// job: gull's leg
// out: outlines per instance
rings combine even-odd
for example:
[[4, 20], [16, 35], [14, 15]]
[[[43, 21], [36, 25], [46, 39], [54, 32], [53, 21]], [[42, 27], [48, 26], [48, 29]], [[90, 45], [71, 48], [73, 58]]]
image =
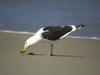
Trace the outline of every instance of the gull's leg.
[[53, 44], [50, 44], [51, 52], [50, 51], [50, 56], [54, 55], [53, 54]]

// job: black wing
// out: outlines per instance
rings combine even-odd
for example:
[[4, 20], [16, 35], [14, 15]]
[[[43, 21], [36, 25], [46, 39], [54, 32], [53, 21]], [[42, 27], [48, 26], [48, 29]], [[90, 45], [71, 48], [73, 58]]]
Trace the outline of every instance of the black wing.
[[54, 41], [55, 40], [57, 40], [68, 32], [70, 32], [72, 29], [72, 27], [68, 26], [60, 27], [62, 26], [48, 26], [50, 27], [46, 27], [42, 30], [47, 31], [42, 33], [43, 38]]

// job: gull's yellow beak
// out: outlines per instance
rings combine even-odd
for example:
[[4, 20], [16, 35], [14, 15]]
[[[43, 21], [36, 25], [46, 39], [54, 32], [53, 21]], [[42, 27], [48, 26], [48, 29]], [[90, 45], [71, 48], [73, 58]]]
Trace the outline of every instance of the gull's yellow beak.
[[27, 48], [24, 48], [19, 52], [23, 54], [24, 53], [27, 51]]

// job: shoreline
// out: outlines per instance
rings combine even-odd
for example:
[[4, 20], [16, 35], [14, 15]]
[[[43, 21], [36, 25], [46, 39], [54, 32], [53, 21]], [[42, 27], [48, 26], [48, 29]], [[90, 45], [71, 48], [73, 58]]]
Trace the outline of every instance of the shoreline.
[[[100, 40], [100, 38], [99, 37], [91, 36], [92, 37], [84, 36], [75, 36], [69, 35], [65, 37], [70, 38], [83, 39], [89, 39], [96, 40]], [[0, 32], [6, 33], [10, 33], [21, 34], [25, 34], [34, 35], [35, 33], [36, 32], [31, 33], [33, 32], [21, 31], [16, 31], [4, 30], [0, 30]]]

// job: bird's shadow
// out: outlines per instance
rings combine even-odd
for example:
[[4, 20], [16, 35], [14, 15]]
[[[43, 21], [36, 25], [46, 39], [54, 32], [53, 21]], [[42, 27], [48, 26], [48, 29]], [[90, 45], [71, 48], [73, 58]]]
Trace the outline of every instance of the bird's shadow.
[[59, 55], [55, 54], [51, 56], [60, 57], [83, 57], [85, 56], [75, 55]]
[[[77, 55], [62, 55], [54, 54], [51, 56], [58, 57], [79, 57], [80, 58], [85, 56]], [[46, 56], [48, 54], [40, 54], [28, 53], [27, 55], [40, 56]]]

